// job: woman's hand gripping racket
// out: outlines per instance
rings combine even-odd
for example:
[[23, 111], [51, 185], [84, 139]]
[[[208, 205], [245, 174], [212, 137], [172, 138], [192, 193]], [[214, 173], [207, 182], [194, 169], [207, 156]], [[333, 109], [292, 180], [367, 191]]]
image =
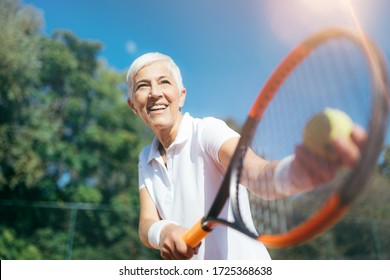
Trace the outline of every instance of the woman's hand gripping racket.
[[[268, 247], [284, 247], [296, 245], [306, 241], [326, 230], [344, 216], [351, 204], [362, 191], [374, 169], [383, 144], [388, 114], [388, 82], [385, 62], [379, 50], [372, 41], [360, 34], [341, 29], [327, 29], [310, 37], [291, 51], [274, 72], [258, 95], [250, 111], [241, 133], [241, 137], [218, 193], [207, 215], [194, 225], [183, 237], [187, 245], [194, 248], [219, 224], [231, 227], [263, 243]], [[244, 162], [245, 155], [252, 152], [269, 161], [269, 166], [278, 166], [277, 160], [285, 158], [281, 163], [289, 162], [289, 170], [287, 175], [274, 174], [278, 169], [259, 168], [257, 176], [249, 175]], [[345, 160], [337, 156], [339, 150], [348, 149], [348, 141], [354, 141], [352, 146], [359, 149], [359, 157], [348, 164], [344, 164]], [[228, 199], [232, 208], [234, 219], [230, 221], [218, 217]], [[351, 121], [364, 129], [364, 141], [357, 135], [363, 130], [355, 128]], [[338, 129], [347, 136], [340, 141]], [[275, 177], [283, 182], [275, 185]], [[240, 184], [245, 183], [246, 189]]]

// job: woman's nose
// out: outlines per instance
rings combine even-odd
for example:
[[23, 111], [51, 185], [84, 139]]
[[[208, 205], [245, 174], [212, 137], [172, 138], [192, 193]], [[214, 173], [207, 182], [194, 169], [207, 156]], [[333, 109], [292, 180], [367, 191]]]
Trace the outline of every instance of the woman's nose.
[[149, 96], [154, 97], [158, 97], [162, 96], [162, 92], [161, 88], [157, 85], [152, 85], [150, 89]]

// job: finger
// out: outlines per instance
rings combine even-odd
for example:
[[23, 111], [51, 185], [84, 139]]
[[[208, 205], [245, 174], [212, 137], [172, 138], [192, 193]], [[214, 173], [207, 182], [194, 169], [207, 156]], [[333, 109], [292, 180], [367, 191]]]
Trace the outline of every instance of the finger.
[[186, 255], [183, 254], [178, 251], [176, 247], [173, 253], [176, 260], [186, 260], [192, 258], [193, 254], [193, 252], [191, 253], [192, 252], [187, 252]]
[[161, 255], [163, 259], [168, 260], [182, 260], [187, 259], [186, 256], [183, 255], [179, 253], [175, 247], [172, 250], [168, 248], [164, 248], [164, 246], [161, 250]]
[[350, 141], [346, 139], [341, 138], [337, 138], [333, 143], [334, 147], [337, 151], [340, 157], [341, 163], [343, 165], [347, 167], [352, 167], [356, 164], [360, 157], [360, 149], [358, 145], [357, 145], [352, 141]]
[[197, 255], [199, 251], [199, 249], [202, 243], [199, 243], [197, 247], [194, 248], [194, 255]]
[[170, 246], [163, 246], [161, 249], [161, 256], [166, 260], [184, 260], [191, 259], [195, 253], [195, 249], [193, 249], [189, 247], [183, 242], [179, 242], [178, 244], [173, 244]]
[[351, 137], [354, 142], [361, 149], [366, 141], [368, 136], [366, 131], [361, 127], [357, 125], [355, 125], [352, 132]]
[[175, 246], [174, 242], [170, 241], [166, 241], [168, 242], [163, 242], [161, 249], [160, 248], [161, 252], [160, 253], [163, 259], [168, 260], [174, 260], [178, 259], [178, 258], [175, 252]]
[[184, 242], [177, 242], [175, 248], [175, 256], [179, 259], [188, 259], [192, 258], [195, 253], [195, 249], [194, 249], [190, 247]]
[[160, 252], [161, 257], [165, 260], [174, 260], [173, 255], [167, 250], [162, 249]]

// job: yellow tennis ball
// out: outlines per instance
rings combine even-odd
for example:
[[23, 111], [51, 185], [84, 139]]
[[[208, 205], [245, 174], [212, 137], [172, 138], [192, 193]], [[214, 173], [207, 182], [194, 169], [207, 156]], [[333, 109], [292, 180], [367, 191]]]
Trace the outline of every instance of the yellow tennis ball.
[[309, 120], [304, 129], [303, 136], [303, 144], [314, 153], [329, 160], [337, 160], [337, 154], [334, 149], [332, 143], [333, 140], [340, 137], [350, 140], [351, 133], [353, 128], [353, 121], [346, 113], [337, 109], [327, 108], [325, 110], [315, 115]]

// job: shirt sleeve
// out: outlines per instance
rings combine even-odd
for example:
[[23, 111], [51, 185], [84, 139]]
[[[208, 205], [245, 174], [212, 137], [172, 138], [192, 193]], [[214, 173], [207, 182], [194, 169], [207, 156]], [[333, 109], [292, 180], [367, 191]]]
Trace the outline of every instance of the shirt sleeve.
[[140, 164], [138, 170], [138, 174], [139, 190], [140, 190], [146, 187], [145, 181], [144, 179], [143, 170], [141, 165]]
[[138, 157], [139, 162], [138, 163], [138, 180], [139, 190], [146, 187], [145, 177], [143, 165], [147, 164], [148, 156], [150, 148], [151, 147], [147, 146], [143, 148]]
[[207, 153], [211, 156], [218, 162], [220, 163], [218, 153], [219, 155], [219, 150], [222, 144], [229, 139], [241, 136], [237, 132], [230, 128], [224, 121], [214, 118], [205, 118], [202, 123], [199, 135], [199, 140], [205, 151]]

